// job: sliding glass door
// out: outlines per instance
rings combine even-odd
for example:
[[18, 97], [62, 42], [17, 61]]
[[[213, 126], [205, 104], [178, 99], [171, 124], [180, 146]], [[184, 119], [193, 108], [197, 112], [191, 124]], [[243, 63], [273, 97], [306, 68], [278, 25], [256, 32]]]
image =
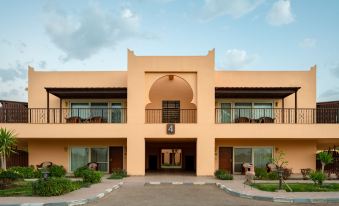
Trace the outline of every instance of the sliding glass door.
[[243, 163], [253, 163], [255, 168], [266, 168], [266, 163], [271, 163], [273, 155], [273, 147], [244, 147], [242, 148], [234, 148], [234, 172], [237, 173], [241, 173], [242, 171], [242, 167]]
[[245, 163], [252, 163], [252, 148], [234, 148], [234, 172], [242, 173], [242, 164]]

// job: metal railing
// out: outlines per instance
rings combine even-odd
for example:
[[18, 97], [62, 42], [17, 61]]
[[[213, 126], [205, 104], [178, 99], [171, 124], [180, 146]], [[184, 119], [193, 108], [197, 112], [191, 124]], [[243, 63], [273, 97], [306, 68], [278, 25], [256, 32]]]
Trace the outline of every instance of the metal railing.
[[63, 123], [127, 123], [127, 108], [61, 108], [38, 108], [16, 109], [8, 109], [0, 108], [0, 123], [26, 123], [45, 124], [50, 123], [54, 124]]
[[196, 123], [197, 121], [196, 109], [183, 109], [169, 108], [167, 109], [146, 109], [145, 112], [145, 122], [148, 123]]
[[215, 108], [215, 123], [266, 123], [289, 124], [313, 124], [330, 123], [332, 124], [339, 123], [339, 108], [328, 108], [324, 109], [302, 108], [298, 109], [290, 108]]

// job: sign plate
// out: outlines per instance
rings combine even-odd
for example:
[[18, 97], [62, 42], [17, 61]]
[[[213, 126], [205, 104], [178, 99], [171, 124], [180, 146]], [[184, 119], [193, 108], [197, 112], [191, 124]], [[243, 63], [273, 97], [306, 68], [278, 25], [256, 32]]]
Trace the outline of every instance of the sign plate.
[[175, 124], [173, 123], [168, 123], [166, 128], [167, 134], [171, 135], [175, 134]]

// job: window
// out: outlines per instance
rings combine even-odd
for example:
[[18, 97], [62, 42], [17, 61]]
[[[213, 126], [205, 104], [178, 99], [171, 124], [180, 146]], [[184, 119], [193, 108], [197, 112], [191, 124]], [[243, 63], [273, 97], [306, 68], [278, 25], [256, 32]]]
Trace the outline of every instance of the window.
[[71, 116], [76, 117], [80, 117], [82, 119], [88, 119], [90, 116], [90, 107], [89, 103], [71, 103]]
[[88, 158], [89, 150], [88, 148], [84, 148], [78, 147], [76, 148], [71, 148], [71, 171], [75, 171], [76, 169], [85, 165], [88, 163]]
[[91, 162], [94, 162], [98, 163], [98, 170], [101, 171], [107, 171], [108, 169], [108, 152], [107, 148], [91, 148]]
[[253, 151], [254, 162], [254, 166], [257, 168], [266, 168], [266, 164], [271, 162], [272, 160], [272, 148], [254, 148]]
[[122, 104], [120, 103], [112, 103], [111, 121], [113, 123], [121, 123], [122, 121]]
[[91, 117], [101, 117], [103, 121], [103, 122], [107, 122], [108, 116], [108, 111], [107, 113], [108, 107], [108, 103], [91, 103], [91, 107], [90, 111], [91, 113]]
[[162, 122], [165, 123], [180, 123], [180, 101], [163, 101], [162, 104]]
[[242, 164], [245, 163], [253, 163], [255, 168], [266, 168], [266, 164], [271, 162], [272, 161], [273, 153], [273, 147], [245, 147], [243, 148], [234, 148], [234, 172], [241, 173], [242, 171]]
[[240, 117], [244, 117], [251, 118], [252, 116], [252, 103], [235, 103], [235, 117], [236, 119]]
[[221, 103], [221, 122], [224, 123], [230, 123], [231, 121], [232, 113], [231, 108], [231, 104], [229, 103]]
[[253, 108], [254, 108], [253, 113], [254, 118], [257, 119], [258, 119], [262, 117], [269, 117], [273, 118], [272, 103], [254, 103]]
[[252, 148], [234, 148], [234, 172], [238, 172], [241, 173], [242, 171], [242, 164], [245, 163], [252, 163]]
[[84, 147], [72, 147], [70, 153], [71, 171], [75, 171], [78, 168], [86, 165], [90, 162], [94, 162], [98, 163], [98, 170], [100, 171], [107, 172], [108, 170], [108, 149], [105, 147], [92, 148]]

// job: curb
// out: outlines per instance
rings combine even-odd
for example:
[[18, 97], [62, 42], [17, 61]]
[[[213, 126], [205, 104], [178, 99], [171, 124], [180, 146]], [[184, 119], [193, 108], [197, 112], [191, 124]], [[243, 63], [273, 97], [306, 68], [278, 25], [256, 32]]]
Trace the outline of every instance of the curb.
[[209, 182], [182, 182], [178, 181], [170, 182], [159, 182], [151, 181], [149, 182], [145, 182], [145, 185], [159, 185], [163, 184], [164, 186], [164, 184], [169, 185], [167, 184], [176, 185], [215, 185], [215, 183]]
[[83, 205], [88, 203], [93, 202], [105, 196], [114, 190], [116, 190], [120, 188], [123, 183], [124, 182], [121, 182], [116, 185], [115, 185], [111, 188], [106, 189], [104, 192], [98, 194], [93, 197], [92, 197], [85, 199], [74, 200], [65, 202], [60, 202], [42, 203], [29, 203], [11, 204], [0, 204], [0, 206], [70, 206]]
[[279, 197], [261, 196], [251, 195], [235, 191], [219, 183], [215, 183], [218, 188], [222, 190], [231, 195], [238, 197], [249, 199], [264, 201], [282, 203], [339, 203], [339, 198], [287, 198]]

